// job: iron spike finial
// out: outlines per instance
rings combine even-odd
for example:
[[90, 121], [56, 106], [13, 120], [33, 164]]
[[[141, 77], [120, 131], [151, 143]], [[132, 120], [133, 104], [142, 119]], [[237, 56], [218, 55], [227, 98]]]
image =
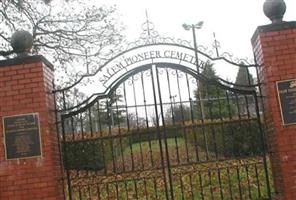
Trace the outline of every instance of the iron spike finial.
[[146, 16], [146, 20], [147, 30], [148, 37], [150, 37], [150, 30], [149, 23], [148, 12], [146, 8], [145, 12]]
[[263, 9], [264, 13], [272, 22], [272, 24], [281, 23], [284, 15], [286, 11], [286, 5], [284, 1], [285, 0], [267, 0], [264, 2]]
[[154, 43], [155, 39], [160, 36], [159, 35], [158, 33], [154, 28], [154, 24], [150, 21], [148, 17], [148, 13], [146, 9], [145, 11], [146, 19], [144, 23], [142, 25], [143, 32], [141, 34], [140, 38], [146, 41], [146, 43]]

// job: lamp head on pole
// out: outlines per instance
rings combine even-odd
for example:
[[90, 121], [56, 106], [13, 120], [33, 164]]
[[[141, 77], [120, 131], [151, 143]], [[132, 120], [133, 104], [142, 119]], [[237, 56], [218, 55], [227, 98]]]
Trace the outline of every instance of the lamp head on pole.
[[204, 22], [203, 21], [199, 21], [199, 22], [195, 24], [190, 24], [192, 25], [184, 23], [182, 26], [185, 30], [189, 30], [193, 28], [197, 29], [201, 29], [203, 25]]

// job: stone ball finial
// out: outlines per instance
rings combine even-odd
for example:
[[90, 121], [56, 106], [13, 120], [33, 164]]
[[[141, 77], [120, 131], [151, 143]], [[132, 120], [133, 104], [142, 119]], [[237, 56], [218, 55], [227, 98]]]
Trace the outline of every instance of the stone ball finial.
[[266, 0], [264, 3], [263, 8], [264, 14], [271, 20], [273, 24], [277, 23], [281, 23], [284, 15], [286, 11], [286, 5], [284, 1], [285, 0]]
[[28, 31], [22, 30], [18, 30], [12, 35], [11, 40], [11, 45], [14, 51], [17, 55], [18, 56], [27, 56], [30, 51], [33, 45], [33, 37]]

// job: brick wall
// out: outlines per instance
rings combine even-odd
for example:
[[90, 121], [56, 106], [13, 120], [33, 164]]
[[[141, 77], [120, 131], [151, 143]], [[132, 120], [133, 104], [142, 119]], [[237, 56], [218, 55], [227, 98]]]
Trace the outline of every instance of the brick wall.
[[264, 107], [265, 111], [264, 112], [268, 130], [267, 133], [268, 144], [271, 158], [274, 182], [276, 190], [276, 195], [275, 199], [296, 200], [296, 125], [283, 126], [281, 116], [276, 86], [276, 81], [292, 79], [296, 79], [296, 22], [285, 22], [275, 25], [269, 25], [258, 27], [252, 39], [252, 44], [257, 61], [261, 66], [259, 70], [259, 78], [263, 85]]
[[[59, 153], [55, 123], [54, 102], [53, 95], [49, 92], [52, 91], [53, 71], [52, 66], [41, 56], [35, 56], [31, 57], [8, 60], [0, 62], [0, 118], [1, 122], [0, 129], [0, 200], [39, 200], [43, 199], [54, 200], [59, 200], [63, 199], [62, 191], [61, 172], [59, 158]], [[6, 160], [5, 156], [2, 119], [3, 116], [18, 115], [28, 113], [39, 113], [41, 142], [42, 148], [42, 157], [11, 160]]]

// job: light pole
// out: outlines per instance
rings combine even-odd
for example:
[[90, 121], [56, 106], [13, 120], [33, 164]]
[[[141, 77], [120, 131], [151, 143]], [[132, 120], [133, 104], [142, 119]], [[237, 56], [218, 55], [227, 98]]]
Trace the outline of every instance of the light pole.
[[[189, 31], [191, 28], [193, 36], [194, 50], [196, 62], [196, 68], [198, 75], [200, 72], [199, 66], [198, 51], [196, 37], [195, 29], [201, 29], [203, 25], [204, 22], [202, 21], [197, 22], [199, 23], [193, 24], [187, 24], [185, 23], [182, 25], [185, 30]], [[201, 94], [200, 87], [199, 89], [200, 84], [198, 79], [197, 82], [197, 87], [198, 93], [201, 109], [201, 115], [202, 121], [205, 118], [204, 113], [204, 109], [203, 100]]]
[[191, 28], [193, 36], [194, 47], [196, 62], [197, 71], [199, 74], [199, 70], [198, 55], [198, 50], [197, 46], [196, 37], [195, 29], [201, 29], [203, 25], [203, 21], [199, 21], [199, 22], [195, 24], [191, 24], [191, 25], [185, 23], [182, 25], [185, 30], [189, 31]]
[[171, 107], [172, 111], [173, 124], [174, 124], [176, 119], [175, 120], [176, 115], [175, 111], [176, 113], [176, 109], [174, 108], [176, 108], [176, 104], [175, 99], [177, 96], [178, 95], [171, 95], [170, 98], [173, 99], [173, 106]]

